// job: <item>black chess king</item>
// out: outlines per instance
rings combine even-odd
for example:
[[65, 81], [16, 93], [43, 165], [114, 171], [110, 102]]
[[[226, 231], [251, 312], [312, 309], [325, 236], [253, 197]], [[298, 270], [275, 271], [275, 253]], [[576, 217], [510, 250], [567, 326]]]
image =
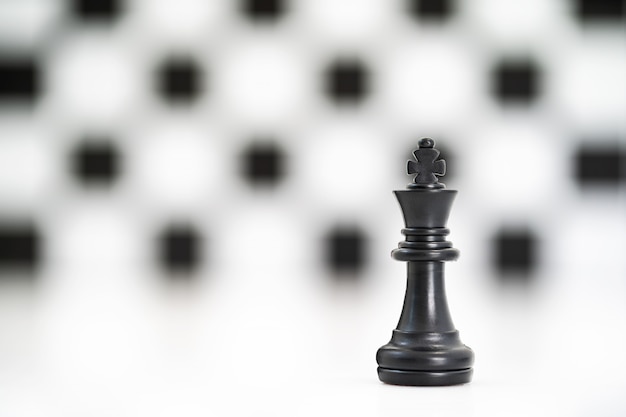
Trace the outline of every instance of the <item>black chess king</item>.
[[391, 254], [395, 260], [407, 262], [407, 285], [403, 308], [397, 327], [393, 332], [390, 342], [377, 350], [378, 374], [380, 380], [388, 384], [418, 386], [443, 386], [467, 383], [471, 381], [474, 356], [473, 351], [462, 343], [452, 321], [447, 302], [444, 280], [444, 262], [456, 260], [460, 254], [445, 237], [450, 233], [446, 227], [452, 204], [458, 191], [445, 189], [445, 185], [436, 178], [445, 174], [445, 160], [438, 160], [440, 152], [434, 148], [434, 141], [430, 139], [421, 139], [417, 150], [413, 153], [417, 161], [408, 161], [407, 174], [416, 174], [413, 182], [404, 190], [394, 191], [403, 212], [405, 227], [402, 232], [406, 237]]

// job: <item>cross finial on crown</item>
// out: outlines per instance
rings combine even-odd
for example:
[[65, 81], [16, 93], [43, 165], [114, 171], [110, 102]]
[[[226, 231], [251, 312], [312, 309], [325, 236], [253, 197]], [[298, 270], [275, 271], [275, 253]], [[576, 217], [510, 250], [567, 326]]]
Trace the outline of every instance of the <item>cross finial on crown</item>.
[[440, 154], [438, 150], [434, 148], [435, 142], [429, 138], [424, 138], [419, 141], [419, 148], [412, 153], [417, 161], [409, 160], [407, 163], [407, 172], [409, 175], [416, 174], [413, 183], [409, 184], [407, 188], [416, 189], [434, 189], [445, 188], [444, 184], [439, 182], [437, 177], [445, 175], [446, 167], [445, 160], [437, 160]]

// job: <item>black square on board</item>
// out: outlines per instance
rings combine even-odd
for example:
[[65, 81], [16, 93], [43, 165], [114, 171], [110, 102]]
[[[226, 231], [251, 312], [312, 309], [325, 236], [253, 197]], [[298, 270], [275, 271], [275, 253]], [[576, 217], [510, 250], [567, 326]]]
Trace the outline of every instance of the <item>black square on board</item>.
[[285, 176], [285, 161], [286, 157], [282, 149], [272, 142], [255, 142], [244, 151], [241, 158], [241, 171], [243, 176], [248, 182], [254, 186], [273, 186], [278, 184]]
[[606, 22], [616, 20], [624, 19], [625, 15], [625, 7], [626, 3], [622, 0], [574, 0], [576, 16], [583, 22], [589, 22], [593, 21]]
[[537, 266], [537, 240], [533, 232], [528, 229], [501, 229], [495, 236], [493, 242], [494, 257], [495, 261], [494, 266], [501, 277], [505, 278], [510, 274], [528, 277], [533, 273]]
[[86, 185], [109, 185], [117, 179], [120, 173], [121, 164], [119, 152], [110, 142], [104, 141], [92, 142], [88, 142], [80, 143], [72, 155], [72, 170], [77, 180]]
[[31, 272], [39, 266], [41, 255], [41, 241], [39, 233], [33, 224], [25, 223], [9, 223], [2, 222], [0, 225], [0, 269], [5, 270], [17, 270]]
[[356, 103], [362, 100], [368, 92], [369, 86], [369, 75], [364, 65], [358, 61], [348, 60], [334, 62], [328, 69], [326, 75], [326, 92], [330, 99], [338, 103]]
[[72, 3], [72, 11], [77, 18], [84, 21], [92, 22], [96, 21], [101, 22], [109, 22], [117, 18], [121, 12], [121, 0], [70, 0]]
[[329, 269], [335, 273], [345, 273], [354, 274], [360, 272], [364, 267], [366, 263], [366, 238], [363, 232], [359, 228], [350, 226], [338, 226], [329, 231], [325, 239], [325, 261]]
[[536, 99], [539, 93], [539, 76], [540, 78], [539, 70], [533, 62], [525, 60], [523, 61], [503, 61], [495, 67], [493, 74], [493, 92], [498, 100], [503, 103], [524, 103], [528, 104]]
[[617, 145], [601, 147], [589, 145], [586, 145], [579, 148], [576, 153], [574, 158], [575, 168], [575, 177], [580, 185], [586, 186], [595, 185], [611, 185], [616, 186], [622, 181], [626, 180], [626, 175], [623, 171], [626, 160], [626, 156], [622, 153]]
[[162, 63], [157, 73], [157, 90], [161, 95], [164, 100], [173, 103], [188, 103], [194, 100], [199, 96], [201, 88], [201, 71], [196, 62], [189, 58], [175, 57], [177, 58], [171, 58]]
[[38, 64], [31, 58], [19, 58], [3, 56], [0, 59], [0, 101], [5, 102], [25, 101], [29, 102], [35, 100], [40, 92], [40, 72]]
[[158, 245], [158, 255], [160, 263], [167, 273], [182, 273], [186, 274], [194, 272], [199, 266], [201, 259], [201, 237], [190, 225], [182, 224], [176, 224], [167, 227], [163, 232], [159, 238]]
[[284, 0], [241, 0], [241, 7], [242, 11], [247, 18], [257, 21], [273, 21], [281, 17], [285, 11], [285, 4]]
[[442, 21], [450, 17], [453, 11], [453, 7], [452, 0], [409, 0], [409, 9], [412, 16], [419, 20], [423, 20]]

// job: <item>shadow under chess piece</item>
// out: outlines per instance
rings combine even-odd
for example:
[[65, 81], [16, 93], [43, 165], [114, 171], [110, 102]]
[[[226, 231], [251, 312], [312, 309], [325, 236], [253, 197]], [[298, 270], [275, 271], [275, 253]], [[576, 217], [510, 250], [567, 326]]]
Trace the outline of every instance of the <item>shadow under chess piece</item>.
[[440, 152], [434, 148], [434, 140], [423, 138], [414, 154], [416, 161], [409, 161], [407, 168], [408, 174], [417, 174], [413, 183], [408, 185], [406, 190], [394, 191], [402, 210], [406, 227], [401, 231], [407, 238], [391, 253], [394, 259], [407, 262], [407, 285], [403, 308], [397, 328], [393, 331], [391, 341], [379, 349], [376, 355], [379, 379], [387, 384], [421, 386], [438, 386], [462, 384], [471, 381], [474, 355], [472, 350], [461, 342], [458, 331], [454, 327], [448, 308], [444, 280], [444, 262], [456, 260], [460, 254], [445, 237], [449, 234], [446, 224], [457, 191], [445, 189], [445, 185], [436, 178], [445, 174], [445, 161], [437, 159]]

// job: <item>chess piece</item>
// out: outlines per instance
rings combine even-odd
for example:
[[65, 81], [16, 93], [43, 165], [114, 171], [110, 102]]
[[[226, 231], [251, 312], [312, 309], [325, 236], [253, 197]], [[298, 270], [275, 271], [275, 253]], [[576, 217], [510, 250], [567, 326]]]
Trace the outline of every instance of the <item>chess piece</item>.
[[379, 379], [383, 382], [396, 385], [435, 386], [463, 384], [471, 380], [474, 355], [471, 349], [462, 343], [452, 321], [447, 304], [444, 282], [444, 262], [456, 260], [460, 254], [445, 237], [450, 233], [446, 226], [451, 207], [457, 191], [445, 189], [445, 185], [436, 178], [445, 174], [445, 161], [437, 159], [440, 152], [434, 148], [434, 140], [423, 138], [414, 154], [416, 161], [408, 161], [407, 170], [408, 174], [416, 174], [413, 183], [408, 185], [406, 190], [394, 191], [402, 210], [406, 227], [401, 231], [407, 238], [391, 253], [394, 259], [407, 262], [407, 285], [403, 308], [397, 328], [393, 331], [391, 341], [379, 349], [376, 355]]

